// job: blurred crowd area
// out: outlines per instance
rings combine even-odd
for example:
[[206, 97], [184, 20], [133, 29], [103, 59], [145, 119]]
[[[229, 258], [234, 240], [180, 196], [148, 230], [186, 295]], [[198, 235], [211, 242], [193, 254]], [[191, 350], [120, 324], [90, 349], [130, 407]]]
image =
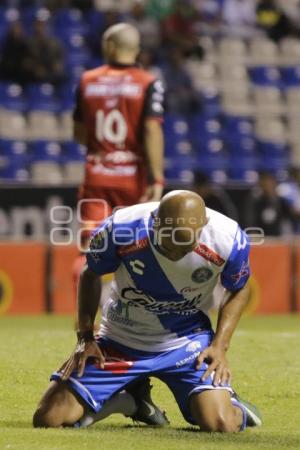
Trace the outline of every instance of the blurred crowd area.
[[[247, 224], [258, 224], [261, 218], [256, 218], [259, 210], [263, 221], [271, 226], [270, 235], [278, 235], [287, 230], [298, 230], [298, 218], [300, 211], [300, 0], [44, 0], [1, 0], [0, 6], [0, 177], [2, 181], [45, 183], [56, 185], [67, 183], [79, 184], [82, 178], [85, 150], [72, 140], [72, 112], [74, 104], [74, 92], [83, 70], [95, 67], [103, 63], [100, 41], [105, 29], [121, 20], [131, 23], [139, 29], [142, 37], [142, 46], [138, 62], [164, 81], [166, 88], [166, 113], [164, 122], [165, 144], [165, 176], [170, 186], [189, 186], [198, 181], [202, 195], [214, 195], [226, 203], [216, 186], [246, 184], [252, 189], [249, 201]], [[234, 216], [236, 211], [232, 208], [227, 214]]]

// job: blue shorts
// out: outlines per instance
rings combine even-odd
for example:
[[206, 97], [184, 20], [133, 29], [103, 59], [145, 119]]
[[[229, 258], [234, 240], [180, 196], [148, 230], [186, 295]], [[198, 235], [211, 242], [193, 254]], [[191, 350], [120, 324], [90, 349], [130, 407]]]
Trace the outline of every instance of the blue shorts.
[[[171, 390], [184, 417], [190, 423], [195, 423], [189, 411], [189, 399], [192, 394], [209, 389], [225, 389], [232, 391], [229, 386], [213, 387], [211, 376], [202, 383], [201, 378], [207, 367], [204, 362], [200, 370], [196, 370], [196, 357], [210, 344], [213, 337], [213, 332], [207, 331], [189, 337], [190, 342], [181, 347], [174, 350], [157, 353], [145, 352], [132, 349], [107, 339], [99, 339], [98, 342], [106, 358], [105, 366], [102, 370], [92, 359], [88, 360], [82, 378], [77, 378], [77, 372], [73, 372], [67, 383], [71, 389], [77, 393], [94, 412], [99, 412], [105, 402], [116, 393], [125, 389], [127, 385], [137, 380], [151, 376], [158, 378], [165, 383]], [[60, 373], [56, 372], [51, 375], [51, 380], [60, 380]]]

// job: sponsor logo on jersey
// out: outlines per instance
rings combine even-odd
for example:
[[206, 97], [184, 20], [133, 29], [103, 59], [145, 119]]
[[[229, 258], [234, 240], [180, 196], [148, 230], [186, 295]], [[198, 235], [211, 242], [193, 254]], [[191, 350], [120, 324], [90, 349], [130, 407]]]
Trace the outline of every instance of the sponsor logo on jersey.
[[248, 276], [249, 274], [249, 263], [244, 261], [242, 265], [241, 270], [236, 274], [231, 275], [231, 278], [235, 281], [234, 284], [240, 283], [238, 282], [244, 277]]
[[204, 244], [199, 244], [197, 248], [194, 251], [202, 257], [207, 260], [213, 263], [218, 266], [222, 266], [224, 264], [225, 260], [217, 253], [208, 247]]
[[196, 351], [191, 355], [181, 360], [176, 362], [176, 367], [180, 367], [194, 360], [199, 356], [201, 352], [200, 351]]
[[194, 342], [190, 342], [186, 347], [186, 352], [194, 352], [199, 349], [201, 348], [201, 342], [199, 341], [192, 341]]
[[124, 256], [129, 255], [138, 251], [140, 251], [146, 249], [149, 245], [149, 241], [147, 237], [144, 238], [137, 241], [133, 244], [125, 245], [120, 246], [117, 251], [118, 256]]
[[138, 97], [142, 94], [142, 89], [141, 85], [134, 83], [107, 84], [99, 83], [91, 83], [86, 86], [85, 91], [85, 95], [88, 97], [100, 97], [115, 96]]
[[125, 300], [128, 307], [133, 307], [137, 308], [144, 309], [157, 315], [174, 314], [182, 315], [186, 316], [198, 313], [201, 310], [200, 305], [200, 301], [202, 294], [200, 294], [191, 299], [185, 299], [174, 301], [163, 301], [157, 300], [150, 296], [151, 295], [146, 295], [143, 291], [135, 288], [130, 287], [122, 289], [121, 294], [122, 299]]
[[193, 272], [191, 277], [193, 282], [198, 283], [203, 283], [207, 281], [213, 276], [213, 272], [209, 268], [203, 267], [202, 267], [197, 269]]
[[133, 260], [135, 261], [130, 261], [129, 264], [133, 272], [137, 274], [142, 276], [144, 273], [145, 264], [142, 261], [138, 260]]

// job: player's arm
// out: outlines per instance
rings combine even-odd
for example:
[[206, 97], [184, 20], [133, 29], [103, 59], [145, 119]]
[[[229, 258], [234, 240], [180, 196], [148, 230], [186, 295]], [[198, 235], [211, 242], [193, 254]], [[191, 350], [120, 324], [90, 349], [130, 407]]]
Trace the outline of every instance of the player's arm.
[[89, 269], [87, 265], [85, 265], [81, 273], [79, 281], [77, 305], [78, 309], [78, 336], [93, 336], [94, 324], [96, 316], [99, 306], [99, 299], [101, 295], [101, 279], [98, 274]]
[[140, 201], [156, 201], [160, 200], [163, 191], [164, 183], [163, 158], [164, 148], [164, 140], [161, 122], [164, 109], [164, 88], [160, 80], [156, 80], [148, 88], [145, 102], [144, 121], [144, 147], [147, 159], [148, 179], [148, 186]]
[[116, 250], [109, 230], [111, 222], [110, 217], [103, 226], [97, 230], [91, 240], [89, 250], [87, 254], [87, 263], [84, 267], [80, 277], [78, 291], [78, 328], [77, 335], [78, 341], [75, 350], [69, 359], [61, 369], [62, 377], [63, 380], [68, 379], [73, 370], [77, 369], [79, 378], [83, 374], [87, 358], [94, 357], [102, 369], [104, 366], [105, 358], [94, 338], [94, 325], [95, 319], [99, 305], [99, 300], [101, 293], [101, 283], [99, 275], [115, 271], [120, 263], [120, 261], [116, 254]]
[[77, 342], [75, 349], [68, 360], [60, 370], [62, 374], [62, 380], [67, 380], [73, 371], [77, 370], [79, 378], [83, 374], [87, 358], [92, 357], [93, 356], [102, 369], [104, 366], [105, 359], [99, 347], [94, 338], [94, 325], [95, 319], [99, 305], [99, 300], [101, 293], [101, 283], [99, 275], [90, 270], [86, 264], [81, 273], [79, 281], [77, 302], [78, 308], [78, 319]]
[[210, 346], [203, 351], [198, 358], [197, 367], [199, 370], [203, 362], [207, 363], [208, 367], [202, 378], [204, 380], [214, 372], [213, 383], [216, 385], [230, 383], [231, 375], [226, 357], [226, 353], [229, 348], [231, 338], [249, 298], [249, 285], [248, 280], [250, 273], [248, 259], [249, 261], [249, 245], [248, 238], [242, 230], [238, 229], [237, 238], [235, 242], [230, 256], [221, 275], [221, 281], [224, 287], [229, 291], [229, 295], [219, 310], [217, 326], [215, 335]]
[[212, 344], [215, 347], [220, 349], [225, 352], [229, 349], [230, 341], [234, 331], [235, 330], [243, 311], [248, 303], [250, 292], [248, 281], [242, 288], [234, 292], [230, 292], [229, 296], [225, 303], [221, 306], [219, 310], [217, 326], [215, 335]]

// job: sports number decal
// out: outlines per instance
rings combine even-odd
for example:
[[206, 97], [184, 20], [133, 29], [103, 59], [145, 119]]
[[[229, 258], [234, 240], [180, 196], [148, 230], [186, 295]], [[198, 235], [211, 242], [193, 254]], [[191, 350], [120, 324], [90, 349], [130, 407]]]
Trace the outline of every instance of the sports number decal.
[[121, 112], [115, 109], [105, 114], [103, 110], [98, 110], [96, 114], [96, 135], [97, 139], [101, 142], [105, 139], [109, 142], [116, 144], [120, 144], [124, 142], [126, 138], [128, 129], [126, 122]]

